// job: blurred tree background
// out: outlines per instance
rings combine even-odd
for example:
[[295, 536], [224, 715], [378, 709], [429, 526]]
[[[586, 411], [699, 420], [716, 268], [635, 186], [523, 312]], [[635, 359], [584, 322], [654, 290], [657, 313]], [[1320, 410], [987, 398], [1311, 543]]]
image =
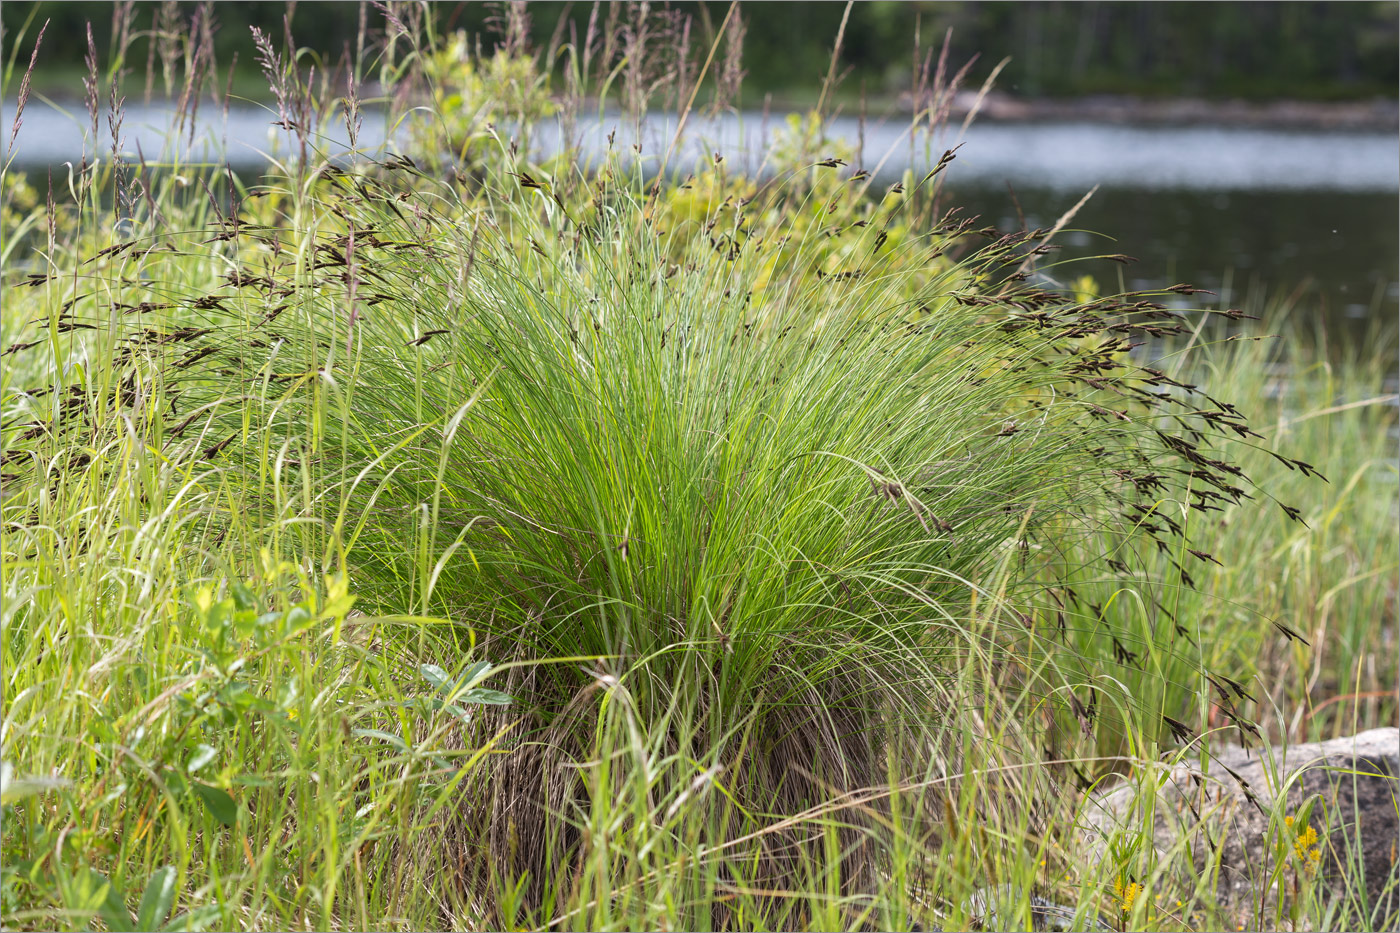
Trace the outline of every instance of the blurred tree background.
[[[1335, 100], [1395, 96], [1400, 76], [1400, 4], [1393, 2], [974, 2], [875, 0], [854, 5], [843, 44], [844, 93], [890, 99], [909, 87], [916, 36], [924, 56], [952, 28], [952, 61], [957, 65], [979, 54], [970, 78], [975, 84], [1004, 56], [1013, 59], [998, 83], [999, 89], [1023, 97], [1069, 97], [1098, 94]], [[746, 104], [757, 105], [768, 91], [790, 102], [815, 94], [824, 76], [845, 5], [839, 2], [750, 2], [740, 6], [747, 30], [744, 56]], [[102, 61], [111, 47], [115, 4], [107, 2], [4, 3], [0, 10], [8, 55], [13, 35], [29, 20], [29, 37], [46, 18], [52, 22], [45, 40], [38, 86], [47, 93], [82, 93], [74, 78], [81, 69], [89, 20]], [[252, 79], [256, 71], [247, 27], [256, 25], [280, 40], [289, 5], [281, 2], [218, 2], [211, 10], [217, 22], [216, 61], [225, 70], [237, 55], [237, 70]], [[291, 5], [291, 32], [300, 46], [314, 48], [331, 62], [355, 43], [362, 5], [354, 2], [305, 2]], [[467, 29], [489, 47], [499, 35], [500, 3], [440, 2], [433, 7], [440, 29]], [[583, 36], [593, 3], [536, 2], [527, 7], [535, 40], [544, 45], [554, 34], [569, 42], [570, 26]], [[196, 3], [135, 3], [135, 29], [140, 31], [127, 64], [138, 75], [147, 59], [147, 32], [165, 16], [165, 26], [191, 23]], [[651, 3], [693, 15], [698, 28], [692, 42], [703, 50], [728, 7], [722, 2]], [[383, 32], [384, 13], [370, 4], [364, 11], [371, 32]]]

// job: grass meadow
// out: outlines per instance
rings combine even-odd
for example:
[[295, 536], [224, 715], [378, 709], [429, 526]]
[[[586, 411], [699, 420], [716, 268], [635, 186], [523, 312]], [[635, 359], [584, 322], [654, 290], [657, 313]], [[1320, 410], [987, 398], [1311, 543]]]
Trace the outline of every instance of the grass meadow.
[[[1395, 724], [1397, 541], [1393, 325], [1359, 346], [1329, 346], [1284, 299], [1225, 309], [1183, 283], [1201, 311], [1171, 310], [1166, 292], [1122, 292], [1054, 259], [1054, 230], [994, 230], [954, 210], [940, 187], [952, 150], [928, 176], [872, 176], [822, 132], [823, 108], [794, 117], [761, 178], [664, 155], [530, 158], [529, 127], [615, 106], [620, 120], [731, 107], [741, 79], [742, 24], [735, 9], [705, 28], [645, 7], [597, 7], [587, 32], [530, 48], [520, 3], [504, 8], [497, 51], [484, 54], [413, 4], [390, 4], [386, 35], [368, 35], [338, 63], [261, 32], [249, 38], [292, 144], [261, 178], [183, 161], [179, 124], [162, 153], [122, 154], [126, 45], [89, 53], [89, 157], [50, 177], [20, 171], [21, 124], [3, 170], [2, 576], [4, 797], [0, 911], [11, 929], [1028, 929], [1034, 896], [1060, 904], [1066, 929], [1394, 928], [1362, 891], [1328, 886], [1283, 830], [1247, 909], [1218, 899], [1219, 867], [1127, 833], [1096, 855], [1074, 830], [1086, 789], [1125, 779], [1148, 795], [1165, 761], [1209, 762], [1211, 747], [1246, 741], [1261, 749]], [[153, 63], [193, 100], [221, 92], [202, 44], [214, 25], [205, 10]], [[931, 147], [962, 74], [931, 48], [910, 133]], [[384, 109], [405, 150], [331, 152], [328, 126], [354, 134], [363, 107]], [[5, 96], [24, 105], [38, 19], [6, 40]]]

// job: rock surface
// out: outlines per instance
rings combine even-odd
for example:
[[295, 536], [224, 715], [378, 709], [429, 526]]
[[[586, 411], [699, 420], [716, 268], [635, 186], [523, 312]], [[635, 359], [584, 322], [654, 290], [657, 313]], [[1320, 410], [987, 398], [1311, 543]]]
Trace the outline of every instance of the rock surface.
[[1014, 929], [1012, 918], [1018, 915], [1015, 904], [1024, 897], [1028, 900], [1032, 924], [1030, 933], [1056, 933], [1060, 931], [1088, 931], [1092, 933], [1109, 933], [1113, 929], [1102, 915], [1074, 923], [1077, 912], [1073, 906], [1061, 904], [1034, 894], [1028, 894], [1011, 883], [978, 889], [963, 905], [964, 912], [972, 919], [977, 929], [991, 931]]
[[[1305, 872], [1308, 859], [1315, 861], [1325, 897], [1351, 892], [1357, 900], [1364, 887], [1369, 915], [1377, 922], [1400, 908], [1397, 880], [1400, 830], [1400, 729], [1382, 728], [1327, 742], [1294, 745], [1270, 759], [1262, 750], [1223, 749], [1217, 752], [1203, 770], [1196, 761], [1172, 767], [1160, 789], [1155, 809], [1153, 835], [1157, 849], [1164, 853], [1188, 845], [1198, 870], [1203, 868], [1213, 847], [1219, 845], [1220, 869], [1217, 896], [1222, 906], [1243, 908], [1260, 903], [1261, 887], [1275, 869], [1280, 837], [1289, 852], [1284, 856]], [[1083, 806], [1080, 828], [1100, 855], [1106, 854], [1114, 831], [1136, 832], [1142, 825], [1144, 800], [1136, 800], [1136, 786], [1122, 784], [1091, 795]], [[1282, 815], [1298, 816], [1309, 800], [1315, 800], [1309, 824], [1317, 830], [1316, 841], [1293, 850], [1294, 827], [1276, 824], [1271, 831], [1269, 814], [1274, 802], [1286, 793]]]

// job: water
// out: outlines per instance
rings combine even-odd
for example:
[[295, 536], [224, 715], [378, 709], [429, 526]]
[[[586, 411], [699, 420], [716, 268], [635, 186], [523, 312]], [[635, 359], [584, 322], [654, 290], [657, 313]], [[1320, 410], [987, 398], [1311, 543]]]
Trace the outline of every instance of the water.
[[[1394, 322], [1400, 308], [1400, 141], [1390, 132], [1299, 131], [1258, 128], [1099, 125], [1081, 122], [973, 123], [962, 136], [955, 127], [937, 137], [912, 139], [902, 118], [864, 123], [846, 117], [830, 123], [831, 154], [890, 181], [907, 168], [925, 172], [946, 147], [964, 142], [945, 178], [950, 201], [1002, 228], [1049, 226], [1095, 184], [1099, 188], [1059, 239], [1062, 259], [1121, 252], [1141, 259], [1127, 268], [1105, 261], [1078, 263], [1061, 270], [1067, 277], [1089, 274], [1111, 287], [1143, 288], [1186, 282], [1219, 292], [1221, 306], [1239, 305], [1251, 296], [1299, 294], [1296, 318], [1320, 317], [1328, 331], [1357, 337], [1376, 319]], [[152, 160], [229, 161], [238, 169], [254, 170], [297, 149], [290, 135], [269, 125], [277, 114], [249, 104], [225, 110], [205, 106], [175, 152], [169, 142], [170, 108], [138, 105], [128, 108], [123, 129], [125, 152]], [[719, 151], [730, 167], [760, 173], [768, 147], [787, 127], [785, 120], [753, 113], [692, 121], [669, 165], [686, 167]], [[87, 119], [80, 107], [65, 111], [31, 100], [16, 145], [17, 168], [62, 167], [82, 156]], [[653, 117], [639, 128], [621, 114], [580, 120], [578, 140], [582, 160], [595, 162], [608, 147], [656, 166], [674, 134], [675, 118]], [[386, 138], [383, 116], [369, 111], [361, 133], [361, 148], [374, 149]], [[560, 145], [557, 124], [534, 127], [532, 143], [540, 153]], [[321, 145], [330, 154], [346, 151], [344, 125], [331, 124]], [[14, 114], [7, 102], [0, 128], [7, 143]], [[99, 138], [104, 157], [111, 149], [104, 115]]]
[[[1149, 288], [1184, 282], [1214, 291], [1219, 296], [1197, 295], [1190, 300], [1200, 306], [1238, 307], [1263, 298], [1294, 298], [1293, 319], [1321, 318], [1330, 332], [1361, 339], [1374, 320], [1395, 321], [1400, 310], [1397, 259], [1400, 254], [1400, 200], [1395, 193], [1315, 190], [1184, 190], [1116, 187], [1099, 189], [1056, 240], [1063, 247], [1055, 258], [1066, 260], [1122, 252], [1139, 259], [1128, 267], [1104, 260], [1066, 263], [1065, 277], [1091, 274], [1106, 288]], [[1045, 188], [997, 187], [954, 184], [949, 199], [1007, 230], [1019, 227], [1018, 203], [1029, 227], [1049, 226], [1079, 198]]]

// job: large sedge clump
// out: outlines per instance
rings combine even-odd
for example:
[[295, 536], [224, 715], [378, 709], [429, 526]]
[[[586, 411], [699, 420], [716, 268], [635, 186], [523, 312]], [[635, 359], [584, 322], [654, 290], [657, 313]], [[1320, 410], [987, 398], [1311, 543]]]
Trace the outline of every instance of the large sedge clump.
[[[841, 791], [885, 782], [888, 748], [919, 750], [897, 764], [915, 770], [936, 753], [949, 706], [939, 689], [992, 607], [1009, 611], [1054, 565], [1064, 541], [1092, 533], [1172, 537], [1158, 504], [1193, 485], [1238, 502], [1243, 480], [1211, 438], [1249, 432], [1230, 405], [1199, 406], [1190, 388], [1133, 365], [1125, 353], [1138, 336], [1175, 329], [1172, 317], [1141, 295], [1088, 301], [1025, 284], [1043, 230], [1005, 235], [923, 215], [903, 184], [872, 199], [774, 183], [691, 216], [672, 211], [642, 181], [604, 170], [565, 200], [548, 180], [523, 170], [473, 202], [397, 159], [373, 172], [323, 171], [289, 218], [231, 214], [201, 249], [229, 269], [216, 292], [193, 296], [162, 282], [156, 302], [108, 336], [107, 404], [160, 406], [126, 422], [171, 460], [220, 468], [274, 522], [297, 521], [305, 559], [347, 571], [367, 611], [451, 619], [463, 657], [485, 642], [493, 659], [526, 662], [497, 681], [518, 703], [463, 726], [469, 746], [511, 728], [500, 755], [463, 783], [453, 833], [489, 845], [504, 876], [531, 874], [526, 896], [566, 868], [581, 839], [569, 823], [586, 793], [575, 764], [589, 758], [607, 699], [625, 695], [630, 715], [673, 756], [660, 782], [684, 788], [706, 773], [729, 775], [709, 831], [739, 836], [756, 814], [792, 813]], [[7, 464], [61, 464], [57, 451], [99, 447], [72, 410], [7, 439]], [[860, 887], [876, 872], [878, 804], [844, 815], [844, 883]], [[797, 870], [792, 838], [770, 834], [756, 875], [776, 885]], [[320, 497], [283, 497], [282, 477], [292, 472]], [[985, 245], [955, 263], [947, 251], [980, 233]], [[487, 885], [488, 863], [472, 859], [468, 885]], [[23, 521], [25, 493], [6, 500], [7, 519]], [[836, 159], [806, 170], [841, 173]]]

